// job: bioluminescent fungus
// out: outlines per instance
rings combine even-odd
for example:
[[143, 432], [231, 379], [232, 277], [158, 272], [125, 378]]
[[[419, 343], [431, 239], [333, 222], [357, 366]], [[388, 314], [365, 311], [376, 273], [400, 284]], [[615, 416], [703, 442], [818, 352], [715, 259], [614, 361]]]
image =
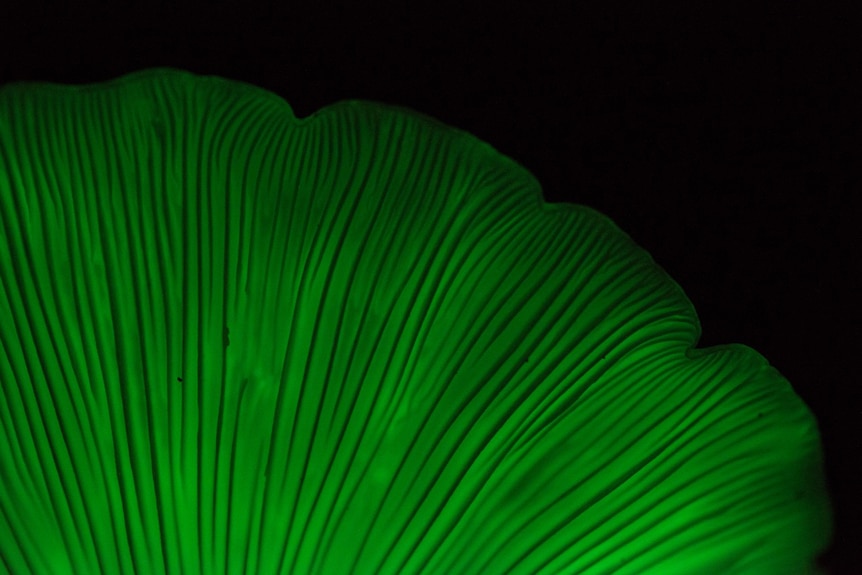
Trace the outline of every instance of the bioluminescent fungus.
[[161, 68], [86, 87], [18, 83], [0, 89], [0, 569], [10, 573], [502, 574], [563, 573], [791, 573], [805, 571], [829, 541], [831, 521], [816, 421], [785, 379], [757, 353], [740, 345], [695, 350], [700, 329], [694, 310], [680, 288], [610, 220], [583, 206], [546, 204], [532, 175], [476, 138], [413, 112], [362, 102], [339, 103], [299, 120], [281, 98], [249, 85]]

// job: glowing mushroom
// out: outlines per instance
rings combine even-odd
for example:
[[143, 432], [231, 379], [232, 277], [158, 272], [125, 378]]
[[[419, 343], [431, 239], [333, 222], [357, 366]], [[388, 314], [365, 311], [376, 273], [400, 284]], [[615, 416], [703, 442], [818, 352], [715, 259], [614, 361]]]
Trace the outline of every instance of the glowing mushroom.
[[789, 573], [805, 570], [830, 539], [830, 521], [816, 421], [786, 381], [756, 351], [737, 345], [695, 350], [700, 328], [694, 310], [680, 288], [610, 220], [583, 206], [546, 204], [532, 175], [476, 138], [413, 112], [362, 102], [341, 103], [299, 120], [281, 98], [249, 85], [160, 68], [91, 86], [8, 85], [0, 91], [0, 569], [12, 573], [392, 573], [469, 574], [528, 573]]

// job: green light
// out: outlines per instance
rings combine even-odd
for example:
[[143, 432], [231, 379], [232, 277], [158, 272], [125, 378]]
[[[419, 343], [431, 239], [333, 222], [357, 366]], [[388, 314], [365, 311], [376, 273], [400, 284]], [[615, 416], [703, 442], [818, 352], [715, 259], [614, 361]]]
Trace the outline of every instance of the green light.
[[831, 525], [816, 421], [785, 379], [753, 350], [737, 345], [694, 350], [700, 329], [694, 310], [680, 288], [606, 217], [581, 206], [544, 204], [539, 185], [523, 168], [471, 136], [410, 111], [361, 102], [341, 103], [299, 120], [279, 97], [245, 84], [163, 68], [92, 86], [8, 85], [0, 94], [0, 573], [278, 573], [439, 574], [558, 573], [790, 573], [804, 571], [829, 541]]

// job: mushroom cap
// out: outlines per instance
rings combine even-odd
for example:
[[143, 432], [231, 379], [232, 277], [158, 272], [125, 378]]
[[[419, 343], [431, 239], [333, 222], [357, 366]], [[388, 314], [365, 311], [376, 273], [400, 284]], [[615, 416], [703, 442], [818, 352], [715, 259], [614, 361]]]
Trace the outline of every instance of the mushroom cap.
[[544, 203], [540, 186], [524, 168], [472, 136], [412, 111], [366, 102], [341, 102], [300, 120], [280, 97], [244, 83], [157, 68], [96, 85], [13, 84], [0, 90], [0, 570], [12, 573], [661, 573], [789, 573], [814, 571], [814, 557], [830, 542], [831, 522], [816, 420], [785, 379], [756, 352], [740, 344], [696, 349], [701, 326], [681, 287], [609, 219], [584, 206]]

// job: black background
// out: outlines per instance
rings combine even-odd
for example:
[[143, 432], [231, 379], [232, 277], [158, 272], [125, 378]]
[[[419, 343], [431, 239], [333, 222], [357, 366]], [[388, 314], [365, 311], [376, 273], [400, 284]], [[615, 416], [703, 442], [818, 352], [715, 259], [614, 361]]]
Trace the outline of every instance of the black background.
[[835, 573], [862, 573], [860, 515], [860, 451], [862, 408], [858, 363], [860, 316], [860, 181], [851, 161], [860, 159], [859, 93], [855, 85], [862, 69], [855, 56], [858, 12], [805, 1], [727, 3], [606, 1], [497, 3], [423, 6], [369, 1], [348, 5], [262, 7], [249, 4], [212, 4], [204, 10], [178, 9], [100, 12], [77, 5], [0, 16], [0, 83], [29, 80], [77, 83], [104, 81], [145, 67], [168, 66], [250, 82], [283, 96], [300, 117], [342, 99], [369, 99], [410, 107], [477, 135], [531, 170], [542, 184], [548, 201], [584, 203], [605, 213], [649, 252], [685, 290], [698, 311], [703, 330], [700, 346], [739, 341], [757, 349], [784, 373], [817, 416], [821, 426], [836, 520], [834, 544], [823, 560]]

